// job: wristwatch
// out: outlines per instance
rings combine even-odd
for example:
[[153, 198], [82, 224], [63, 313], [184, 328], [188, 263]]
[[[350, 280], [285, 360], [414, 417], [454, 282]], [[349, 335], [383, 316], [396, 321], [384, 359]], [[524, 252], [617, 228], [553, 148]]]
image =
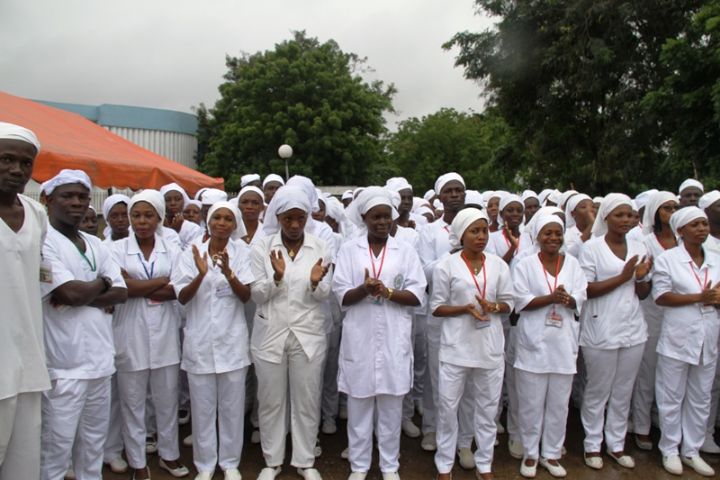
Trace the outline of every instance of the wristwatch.
[[102, 276], [99, 278], [103, 281], [104, 285], [104, 289], [102, 293], [106, 293], [112, 286], [113, 284], [112, 280], [108, 277], [106, 276]]

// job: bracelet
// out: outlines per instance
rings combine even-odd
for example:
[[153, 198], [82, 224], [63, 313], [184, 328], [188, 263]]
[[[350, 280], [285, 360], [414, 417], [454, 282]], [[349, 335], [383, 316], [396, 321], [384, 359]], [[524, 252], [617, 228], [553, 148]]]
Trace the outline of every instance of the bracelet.
[[386, 299], [390, 300], [394, 292], [394, 289], [392, 288], [387, 288], [387, 292]]

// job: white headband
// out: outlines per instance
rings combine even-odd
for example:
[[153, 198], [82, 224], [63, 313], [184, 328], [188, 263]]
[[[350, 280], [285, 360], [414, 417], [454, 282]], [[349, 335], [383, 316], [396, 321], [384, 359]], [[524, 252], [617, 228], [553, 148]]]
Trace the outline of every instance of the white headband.
[[19, 140], [33, 145], [36, 149], [36, 153], [40, 152], [41, 146], [36, 135], [30, 130], [24, 127], [10, 123], [4, 122], [0, 122], [0, 139]]
[[679, 236], [679, 230], [686, 225], [695, 220], [701, 218], [707, 219], [707, 216], [704, 211], [697, 207], [689, 206], [680, 209], [674, 212], [670, 219], [670, 225], [673, 232], [676, 236]]
[[213, 204], [208, 211], [206, 219], [206, 225], [208, 225], [208, 232], [212, 235], [210, 228], [210, 220], [215, 212], [221, 208], [225, 208], [231, 211], [235, 218], [236, 224], [236, 228], [231, 235], [232, 240], [238, 240], [247, 235], [247, 232], [240, 212], [238, 208], [228, 201], [221, 201]]
[[434, 190], [438, 195], [441, 193], [444, 186], [451, 181], [457, 181], [461, 183], [465, 188], [465, 183], [463, 179], [459, 174], [454, 172], [450, 172], [442, 175], [438, 177], [434, 185]]
[[490, 222], [487, 213], [483, 210], [472, 208], [464, 208], [457, 213], [451, 224], [451, 229], [449, 238], [452, 249], [460, 248], [463, 235], [469, 226], [480, 219], [484, 219], [489, 224]]
[[609, 193], [604, 199], [601, 204], [592, 229], [592, 235], [596, 237], [605, 235], [608, 231], [607, 223], [606, 219], [609, 214], [619, 206], [626, 205], [632, 208], [632, 204], [631, 200], [627, 195], [620, 193]]
[[63, 185], [79, 183], [86, 187], [88, 190], [92, 191], [92, 184], [90, 178], [84, 171], [80, 170], [63, 169], [55, 176], [49, 180], [43, 183], [42, 189], [47, 196], [51, 195], [56, 188]]

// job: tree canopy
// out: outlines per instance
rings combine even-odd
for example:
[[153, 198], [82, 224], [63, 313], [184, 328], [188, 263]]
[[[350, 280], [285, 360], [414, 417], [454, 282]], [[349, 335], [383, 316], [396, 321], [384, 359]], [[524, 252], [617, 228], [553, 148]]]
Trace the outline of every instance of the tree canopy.
[[371, 165], [380, 163], [383, 155], [382, 138], [386, 131], [384, 113], [392, 110], [393, 85], [377, 81], [368, 83], [361, 76], [367, 60], [352, 53], [344, 53], [334, 40], [323, 42], [295, 31], [293, 38], [276, 45], [274, 50], [236, 57], [226, 57], [227, 72], [219, 89], [221, 97], [212, 108], [198, 107], [199, 129], [198, 165], [207, 174], [225, 177], [227, 189], [238, 189], [240, 175], [249, 172], [264, 174], [284, 171], [284, 162], [277, 157], [277, 147], [286, 142], [295, 150], [291, 162], [291, 173], [307, 175], [325, 184], [361, 184], [366, 182]]

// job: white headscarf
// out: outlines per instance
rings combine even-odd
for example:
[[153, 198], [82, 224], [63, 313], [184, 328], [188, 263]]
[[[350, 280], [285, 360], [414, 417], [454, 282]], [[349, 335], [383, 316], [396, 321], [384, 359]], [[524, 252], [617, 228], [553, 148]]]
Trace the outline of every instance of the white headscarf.
[[392, 177], [386, 181], [386, 185], [385, 186], [388, 190], [392, 191], [397, 192], [408, 189], [412, 191], [412, 187], [407, 180], [403, 177]]
[[161, 235], [165, 214], [165, 204], [164, 195], [158, 191], [153, 189], [147, 189], [135, 194], [130, 200], [128, 207], [128, 215], [130, 219], [133, 206], [140, 202], [145, 202], [151, 205], [156, 211], [160, 219], [156, 233]]
[[564, 209], [568, 200], [578, 193], [576, 190], [568, 190], [560, 194], [558, 202], [558, 206], [562, 209]]
[[228, 197], [227, 193], [221, 190], [212, 188], [207, 188], [203, 193], [201, 201], [203, 205], [212, 205], [215, 203], [222, 201], [227, 201]]
[[268, 235], [272, 235], [281, 230], [276, 216], [289, 210], [297, 208], [302, 210], [309, 214], [313, 210], [306, 192], [302, 189], [289, 184], [277, 190], [277, 192], [273, 197], [268, 206], [264, 216], [263, 231]]
[[43, 190], [46, 196], [50, 196], [56, 188], [63, 185], [79, 183], [86, 187], [88, 190], [92, 191], [92, 184], [90, 178], [85, 172], [81, 170], [63, 169], [55, 176], [43, 183]]
[[465, 188], [465, 182], [460, 174], [453, 172], [449, 172], [451, 173], [446, 173], [438, 177], [434, 185], [434, 190], [438, 195], [442, 192], [442, 188], [450, 181], [457, 181], [461, 183]]
[[314, 184], [309, 178], [300, 175], [296, 175], [287, 180], [286, 186], [291, 186], [296, 187], [305, 192], [311, 206], [311, 212], [316, 212], [319, 210], [319, 206], [318, 202], [319, 198]]
[[706, 193], [699, 199], [698, 207], [704, 210], [711, 206], [713, 204], [720, 199], [720, 191], [716, 190], [711, 191]]
[[484, 209], [484, 202], [482, 196], [478, 191], [474, 190], [466, 190], [465, 205], [476, 205]]
[[179, 192], [183, 198], [183, 209], [189, 200], [189, 197], [184, 189], [176, 183], [171, 183], [166, 185], [165, 185], [160, 188], [160, 192], [164, 197], [167, 192], [174, 191]]
[[195, 200], [194, 200], [191, 199], [186, 202], [185, 207], [186, 208], [191, 205], [195, 206], [199, 209], [201, 210], [202, 208], [202, 202]]
[[41, 146], [34, 132], [24, 127], [6, 122], [0, 122], [0, 139], [19, 140], [33, 145], [36, 149], [36, 153], [39, 153]]
[[670, 226], [674, 234], [679, 238], [679, 230], [686, 225], [697, 219], [702, 218], [708, 219], [704, 211], [697, 207], [689, 206], [680, 209], [674, 212], [670, 219]]
[[262, 185], [263, 185], [264, 188], [268, 183], [275, 182], [282, 184], [280, 185], [285, 185], [285, 182], [283, 178], [279, 175], [272, 173], [267, 175], [263, 181]]
[[203, 196], [204, 192], [210, 189], [209, 187], [203, 187], [196, 192], [194, 199], [200, 201], [201, 201], [201, 197]]
[[553, 191], [552, 189], [543, 189], [538, 196], [541, 205], [544, 205], [548, 197]]
[[362, 217], [372, 208], [379, 205], [388, 205], [391, 209], [393, 220], [397, 219], [399, 215], [395, 209], [392, 201], [392, 197], [389, 191], [383, 187], [375, 186], [371, 186], [364, 189], [346, 210], [347, 217], [358, 227], [364, 228], [365, 224]]
[[544, 206], [539, 209], [531, 219], [525, 226], [523, 230], [532, 237], [534, 229], [535, 224], [539, 221], [539, 219], [545, 216], [558, 216], [555, 214], [565, 214], [562, 210], [557, 207], [553, 206]]
[[679, 187], [678, 193], [681, 194], [686, 188], [693, 187], [699, 188], [701, 192], [704, 192], [704, 187], [702, 183], [695, 179], [689, 178], [684, 181], [683, 181]]
[[649, 200], [652, 195], [659, 191], [656, 189], [649, 189], [651, 190], [644, 191], [637, 195], [634, 200], [639, 209], [641, 209], [647, 206]]
[[212, 234], [210, 230], [210, 220], [215, 212], [221, 208], [225, 208], [231, 211], [235, 218], [236, 224], [236, 228], [230, 237], [234, 240], [239, 240], [248, 234], [247, 233], [240, 210], [229, 201], [221, 201], [213, 204], [208, 211], [206, 219], [206, 223], [209, 233]]
[[523, 203], [523, 205], [525, 201], [530, 198], [534, 198], [538, 200], [539, 203], [539, 198], [535, 191], [527, 189], [529, 190], [523, 190], [521, 197], [521, 199]]
[[574, 227], [576, 223], [572, 215], [572, 213], [583, 200], [590, 200], [592, 203], [592, 199], [586, 194], [578, 193], [569, 198], [567, 201], [565, 209], [565, 216], [566, 224], [568, 229]]
[[540, 233], [545, 226], [552, 223], [555, 223], [561, 226], [561, 231], [563, 231], [563, 237], [564, 235], [564, 225], [561, 218], [553, 214], [548, 215], [544, 215], [538, 219], [538, 221], [533, 224], [532, 239], [534, 244], [537, 245], [537, 239]]
[[103, 216], [106, 221], [110, 213], [110, 210], [116, 205], [120, 203], [124, 203], [129, 206], [131, 199], [127, 196], [123, 194], [113, 194], [106, 198], [103, 204], [102, 210]]
[[255, 173], [251, 174], [248, 174], [241, 176], [241, 188], [242, 188], [246, 186], [252, 182], [257, 182], [261, 181], [261, 178], [259, 174]]
[[440, 211], [444, 211], [444, 207], [442, 202], [438, 199], [435, 199], [433, 202], [433, 206], [435, 209], [436, 210]]
[[620, 193], [611, 193], [606, 195], [599, 208], [599, 210], [592, 229], [592, 235], [596, 237], [605, 235], [608, 231], [607, 223], [606, 219], [613, 210], [622, 205], [626, 205], [632, 208], [632, 201], [627, 195]]
[[452, 249], [460, 248], [463, 235], [469, 226], [480, 219], [484, 219], [489, 226], [490, 222], [489, 217], [485, 211], [470, 207], [472, 208], [464, 208], [457, 213], [451, 224], [449, 239]]
[[643, 234], [651, 234], [654, 230], [656, 213], [661, 205], [669, 201], [677, 202], [675, 194], [665, 191], [657, 191], [649, 196], [646, 204], [642, 221], [642, 228]]
[[435, 196], [436, 196], [436, 191], [432, 189], [428, 190], [427, 190], [423, 196], [424, 201], [428, 201]]
[[522, 209], [524, 210], [524, 203], [518, 195], [512, 194], [507, 194], [502, 196], [499, 205], [499, 212], [502, 212], [509, 204], [514, 202], [519, 203]]
[[242, 188], [239, 193], [237, 197], [237, 202], [235, 203], [239, 204], [239, 202], [244, 194], [249, 192], [253, 192], [260, 196], [261, 201], [264, 205], [264, 195], [263, 191], [259, 188], [255, 186], [250, 185]]
[[353, 199], [353, 191], [351, 190], [346, 190], [342, 193], [341, 200]]

